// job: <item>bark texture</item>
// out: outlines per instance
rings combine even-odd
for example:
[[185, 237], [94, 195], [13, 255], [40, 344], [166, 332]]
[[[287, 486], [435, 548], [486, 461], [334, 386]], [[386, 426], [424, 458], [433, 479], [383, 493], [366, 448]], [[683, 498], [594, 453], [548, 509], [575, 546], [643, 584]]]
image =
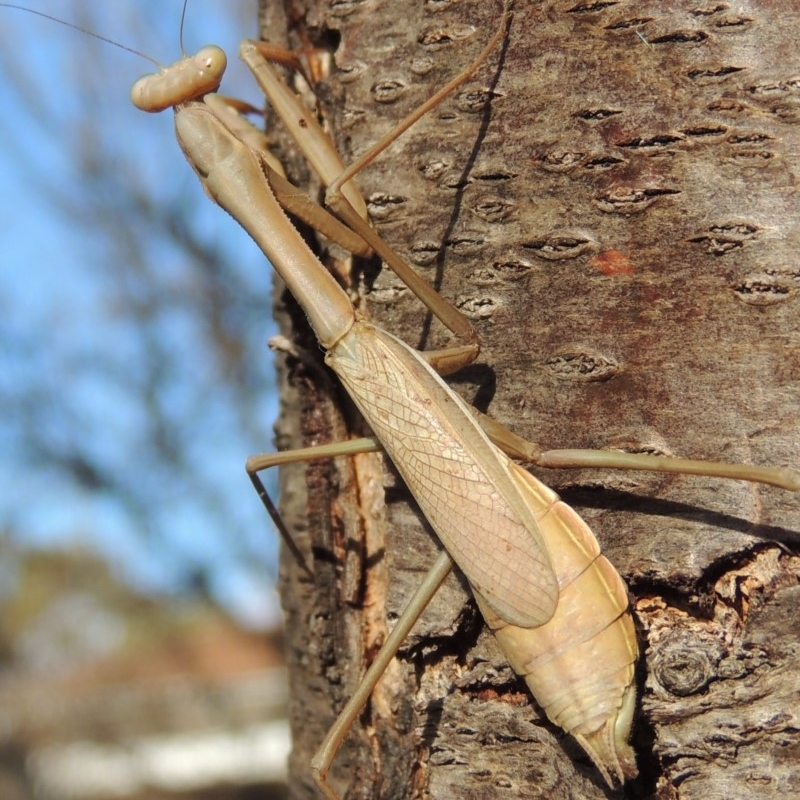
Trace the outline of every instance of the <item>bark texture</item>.
[[[800, 427], [796, 409], [800, 372], [797, 172], [800, 161], [800, 10], [784, 2], [517, 2], [508, 35], [475, 77], [410, 131], [358, 179], [380, 233], [473, 319], [481, 337], [482, 357], [451, 382], [464, 397], [523, 436], [548, 447], [614, 447], [711, 459], [796, 466]], [[642, 647], [640, 708], [633, 739], [642, 775], [614, 797], [800, 797], [800, 621], [799, 500], [776, 489], [690, 477], [582, 472], [540, 475], [585, 517], [630, 587]], [[353, 798], [590, 798], [611, 796], [574, 742], [546, 722], [503, 661], [459, 579], [453, 576], [425, 615], [337, 759], [331, 782]], [[369, 455], [354, 462], [317, 463], [283, 476], [284, 508], [315, 565], [313, 585], [285, 562], [283, 586], [293, 696], [292, 797], [315, 797], [307, 761], [438, 547], [389, 464]], [[275, 37], [275, 16], [287, 11], [290, 44], [333, 51], [336, 66], [316, 92], [348, 161], [467, 64], [496, 30], [500, 15], [497, 3], [439, 0], [412, 3], [335, 0], [268, 8], [269, 36]], [[284, 323], [300, 354], [286, 361], [282, 444], [340, 439], [360, 428], [341, 390], [323, 369], [300, 312], [287, 302]], [[362, 312], [418, 347], [433, 348], [449, 340], [393, 275], [366, 264], [353, 280]]]

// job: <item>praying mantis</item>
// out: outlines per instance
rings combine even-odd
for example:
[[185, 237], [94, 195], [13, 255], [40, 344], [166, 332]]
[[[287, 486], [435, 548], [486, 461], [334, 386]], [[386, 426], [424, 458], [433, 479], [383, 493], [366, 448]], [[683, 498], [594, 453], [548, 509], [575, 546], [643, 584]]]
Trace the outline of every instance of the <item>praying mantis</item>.
[[[228, 195], [224, 200], [216, 188], [211, 191], [215, 192], [214, 196], [217, 201], [222, 201], [225, 205], [226, 203], [229, 210], [234, 209], [233, 211], [234, 215], [241, 219], [243, 213], [238, 206], [233, 205], [233, 199], [228, 199]], [[318, 330], [330, 321], [330, 319], [326, 319], [322, 324], [317, 320], [315, 326]], [[357, 388], [351, 383], [348, 387], [351, 393], [358, 396], [357, 391], [358, 392]], [[204, 176], [208, 168], [204, 163], [199, 169], [199, 170]], [[331, 335], [333, 336], [329, 336], [328, 340], [331, 344], [336, 335]], [[322, 337], [324, 341], [324, 338], [328, 333], [324, 333]], [[323, 768], [323, 770], [327, 769], [327, 763]], [[185, 142], [183, 147], [186, 147]], [[363, 405], [362, 408], [363, 411]]]

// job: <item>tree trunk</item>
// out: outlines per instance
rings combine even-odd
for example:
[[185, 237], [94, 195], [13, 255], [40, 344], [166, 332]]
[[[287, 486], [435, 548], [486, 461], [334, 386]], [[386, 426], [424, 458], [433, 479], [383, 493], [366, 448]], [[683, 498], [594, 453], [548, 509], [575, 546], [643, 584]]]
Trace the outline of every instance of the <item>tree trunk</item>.
[[[508, 35], [473, 79], [419, 123], [358, 179], [380, 234], [472, 318], [483, 342], [480, 361], [451, 380], [460, 395], [525, 437], [548, 447], [613, 447], [718, 460], [795, 465], [800, 433], [796, 411], [799, 361], [797, 175], [800, 152], [800, 10], [784, 2], [569, 2], [518, 2]], [[800, 560], [791, 553], [800, 538], [798, 498], [773, 488], [693, 477], [582, 471], [540, 475], [584, 516], [630, 587], [642, 647], [641, 700], [633, 737], [641, 775], [620, 794], [629, 797], [800, 797], [800, 708], [797, 671]], [[574, 742], [546, 721], [499, 653], [458, 576], [452, 576], [424, 616], [336, 760], [331, 783], [352, 798], [607, 798], [601, 778]], [[293, 699], [292, 797], [313, 797], [308, 760], [439, 546], [389, 463], [374, 455], [312, 464], [283, 475], [283, 506], [315, 568], [313, 585], [285, 558], [282, 589], [287, 619]], [[336, 66], [317, 91], [344, 158], [350, 160], [466, 65], [498, 27], [497, 2], [371, 3], [355, 0], [313, 3], [291, 5], [290, 44], [334, 50]], [[324, 368], [301, 314], [284, 296], [283, 327], [299, 349], [285, 367], [281, 445], [337, 440], [362, 430], [345, 394]], [[440, 347], [449, 338], [389, 271], [360, 265], [354, 284], [362, 313], [417, 347]]]

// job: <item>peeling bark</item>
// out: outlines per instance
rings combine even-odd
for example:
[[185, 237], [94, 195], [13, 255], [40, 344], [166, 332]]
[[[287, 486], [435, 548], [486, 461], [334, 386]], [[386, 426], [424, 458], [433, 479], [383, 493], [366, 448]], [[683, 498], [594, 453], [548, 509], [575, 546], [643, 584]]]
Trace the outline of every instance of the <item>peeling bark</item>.
[[[617, 447], [701, 458], [796, 466], [800, 429], [795, 408], [799, 386], [797, 183], [800, 148], [800, 12], [785, 2], [518, 2], [508, 38], [469, 83], [411, 130], [359, 179], [381, 235], [474, 319], [483, 346], [479, 362], [452, 379], [457, 392], [520, 434], [547, 447]], [[675, 798], [799, 796], [800, 700], [797, 666], [800, 501], [776, 489], [689, 477], [583, 472], [539, 475], [580, 511], [631, 588], [643, 652], [640, 711], [633, 736], [642, 776], [615, 796]], [[611, 796], [577, 746], [542, 718], [519, 681], [510, 673], [457, 576], [451, 578], [420, 624], [337, 760], [332, 782], [353, 797], [590, 798]], [[294, 703], [293, 798], [315, 796], [306, 764], [384, 634], [438, 548], [390, 465], [369, 457], [362, 465], [317, 463], [283, 478], [284, 504], [313, 558], [317, 579], [312, 587], [286, 562], [283, 573]], [[469, 62], [497, 28], [499, 9], [489, 2], [337, 2], [290, 6], [290, 43], [334, 48], [337, 68], [318, 90], [332, 129], [348, 161]], [[295, 308], [285, 326], [305, 356], [287, 360], [282, 431], [307, 443], [339, 438], [359, 427], [344, 395], [319, 365], [317, 348]], [[433, 348], [449, 341], [392, 274], [366, 266], [355, 281], [363, 313], [418, 347]]]

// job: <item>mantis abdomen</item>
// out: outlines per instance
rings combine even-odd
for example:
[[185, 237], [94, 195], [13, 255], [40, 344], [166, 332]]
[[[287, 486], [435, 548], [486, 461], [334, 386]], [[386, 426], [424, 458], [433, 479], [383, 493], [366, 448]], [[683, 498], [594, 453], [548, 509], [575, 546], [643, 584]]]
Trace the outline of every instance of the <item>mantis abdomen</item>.
[[514, 671], [521, 675], [550, 720], [575, 737], [611, 786], [636, 775], [635, 755], [628, 742], [635, 704], [634, 667], [639, 653], [625, 584], [610, 562], [600, 554], [599, 542], [584, 521], [550, 489], [512, 461], [484, 435], [471, 412], [412, 349], [386, 332], [358, 321], [352, 342], [347, 336], [330, 350], [327, 359], [392, 458], [446, 548], [467, 577], [482, 612]]
[[630, 613], [627, 588], [615, 568], [601, 553], [596, 537], [583, 520], [551, 490], [523, 469], [512, 464], [517, 482], [523, 487], [532, 507], [538, 509], [537, 520], [559, 583], [559, 600], [553, 618], [537, 628], [524, 628], [509, 624], [496, 615], [476, 591], [476, 601], [514, 671], [523, 676], [533, 695], [550, 720], [575, 737], [611, 786], [636, 775], [635, 755], [628, 743], [636, 701], [634, 673], [638, 652], [635, 630]]

